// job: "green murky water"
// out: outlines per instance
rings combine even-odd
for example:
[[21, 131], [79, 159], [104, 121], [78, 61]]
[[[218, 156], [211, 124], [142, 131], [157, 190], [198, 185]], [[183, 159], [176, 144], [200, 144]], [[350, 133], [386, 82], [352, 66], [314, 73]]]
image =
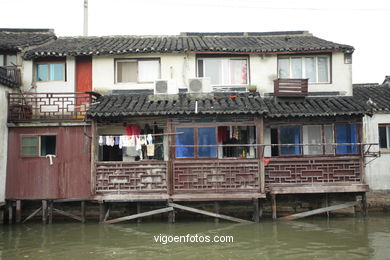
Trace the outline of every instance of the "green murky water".
[[[264, 259], [390, 259], [390, 214], [371, 215], [367, 219], [359, 218], [332, 218], [328, 220], [321, 218], [306, 219], [290, 222], [273, 222], [267, 219], [258, 224], [241, 225], [228, 223], [198, 222], [179, 222], [175, 224], [148, 222], [138, 224], [133, 222], [110, 225], [100, 225], [96, 223], [81, 224], [77, 223], [56, 223], [44, 226], [39, 223], [34, 223], [22, 225], [1, 226], [0, 259], [119, 259]], [[225, 243], [171, 243], [163, 244], [155, 241], [153, 237], [161, 234], [174, 236], [187, 235], [209, 236], [212, 240], [215, 236], [233, 236], [235, 242]]]

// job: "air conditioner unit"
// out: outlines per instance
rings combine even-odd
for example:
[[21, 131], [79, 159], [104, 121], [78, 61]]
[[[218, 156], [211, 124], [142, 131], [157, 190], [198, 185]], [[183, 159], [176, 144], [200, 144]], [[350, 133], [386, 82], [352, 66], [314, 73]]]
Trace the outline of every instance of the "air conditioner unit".
[[210, 83], [210, 78], [191, 78], [193, 79], [189, 79], [188, 90], [189, 93], [208, 93], [212, 92], [211, 81]]
[[176, 83], [176, 81], [171, 79], [170, 80], [166, 80], [162, 79], [160, 80], [156, 80], [154, 86], [154, 94], [176, 94], [178, 93], [178, 89]]

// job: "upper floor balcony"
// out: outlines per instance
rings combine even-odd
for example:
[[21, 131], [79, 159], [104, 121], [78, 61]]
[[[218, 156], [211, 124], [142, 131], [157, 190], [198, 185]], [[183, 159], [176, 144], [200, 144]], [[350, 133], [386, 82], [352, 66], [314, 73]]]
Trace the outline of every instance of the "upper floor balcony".
[[13, 88], [20, 87], [21, 83], [21, 74], [20, 69], [14, 66], [0, 66], [0, 84]]
[[63, 121], [86, 120], [86, 113], [89, 107], [96, 99], [98, 94], [90, 92], [71, 92], [67, 93], [10, 93], [8, 96], [8, 122], [23, 122], [46, 121]]
[[294, 79], [281, 78], [274, 80], [274, 95], [278, 97], [304, 97], [308, 95], [308, 79]]

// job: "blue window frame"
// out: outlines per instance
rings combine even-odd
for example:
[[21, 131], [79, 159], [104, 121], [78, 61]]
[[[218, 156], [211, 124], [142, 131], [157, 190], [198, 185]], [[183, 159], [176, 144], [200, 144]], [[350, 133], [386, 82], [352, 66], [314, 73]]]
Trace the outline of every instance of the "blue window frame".
[[[216, 128], [212, 127], [207, 127], [209, 128], [198, 128], [198, 144], [201, 145], [216, 145]], [[217, 151], [216, 147], [203, 147], [199, 146], [198, 153], [199, 157], [217, 157]]]
[[[300, 126], [281, 126], [280, 129], [280, 143], [283, 144], [300, 144], [301, 142], [301, 130]], [[281, 146], [280, 149], [280, 154], [283, 155], [302, 155], [301, 146], [297, 145], [298, 146]]]
[[[176, 135], [176, 145], [194, 145], [194, 128], [177, 128], [176, 131], [178, 132], [182, 132], [182, 134], [180, 134]], [[176, 158], [193, 158], [195, 154], [194, 151], [194, 147], [176, 147]]]
[[[357, 143], [358, 136], [357, 131], [357, 125], [353, 124], [337, 124], [335, 125], [336, 139], [336, 143], [341, 143], [339, 144], [346, 143]], [[337, 145], [336, 150], [336, 154], [353, 154], [358, 153], [358, 147], [356, 144], [354, 145]]]

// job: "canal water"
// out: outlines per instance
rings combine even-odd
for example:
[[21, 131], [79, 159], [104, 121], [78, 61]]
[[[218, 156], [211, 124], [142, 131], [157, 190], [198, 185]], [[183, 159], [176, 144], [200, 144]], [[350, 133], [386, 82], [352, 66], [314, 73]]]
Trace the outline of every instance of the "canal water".
[[[258, 224], [241, 225], [224, 222], [214, 223], [212, 219], [208, 222], [202, 221], [188, 222], [180, 221], [175, 224], [147, 221], [139, 224], [135, 222], [109, 225], [102, 225], [95, 223], [56, 223], [45, 226], [39, 223], [7, 226], [1, 226], [0, 259], [91, 259], [95, 260], [104, 259], [221, 259], [333, 259], [390, 259], [390, 214], [371, 215], [365, 219], [360, 217], [350, 218], [311, 218], [288, 222], [277, 222], [267, 219]], [[211, 241], [215, 238], [219, 240], [234, 240], [229, 242], [195, 242], [208, 237]], [[173, 242], [175, 238], [182, 242]]]

